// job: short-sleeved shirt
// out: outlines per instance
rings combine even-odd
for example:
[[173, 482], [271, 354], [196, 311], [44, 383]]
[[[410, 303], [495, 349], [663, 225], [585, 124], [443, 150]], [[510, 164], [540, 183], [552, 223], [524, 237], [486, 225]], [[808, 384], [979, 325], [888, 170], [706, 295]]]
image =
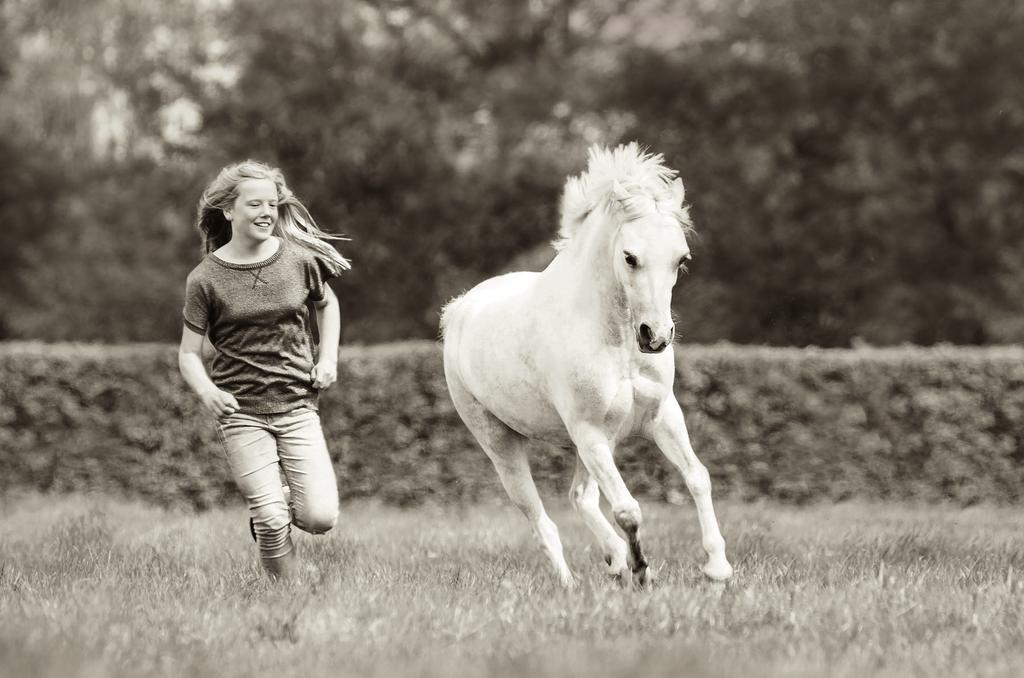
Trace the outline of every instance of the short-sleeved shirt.
[[287, 412], [303, 406], [318, 409], [318, 392], [312, 386], [311, 370], [315, 364], [307, 301], [323, 301], [327, 279], [337, 276], [337, 268], [308, 248], [279, 237], [280, 245], [276, 253], [266, 260], [250, 264], [230, 263], [210, 252], [188, 276], [183, 314], [185, 325], [197, 333], [206, 334], [217, 351], [212, 364], [211, 378], [217, 387], [235, 396], [243, 413], [264, 414]]

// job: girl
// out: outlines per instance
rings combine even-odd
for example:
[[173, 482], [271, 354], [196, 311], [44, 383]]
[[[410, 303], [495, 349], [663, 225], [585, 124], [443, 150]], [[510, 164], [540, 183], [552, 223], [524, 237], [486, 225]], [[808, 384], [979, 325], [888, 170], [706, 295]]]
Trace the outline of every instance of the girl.
[[[275, 578], [287, 578], [296, 568], [290, 532], [291, 525], [318, 535], [333, 528], [338, 515], [338, 494], [333, 467], [325, 443], [318, 412], [318, 392], [335, 382], [340, 323], [338, 300], [326, 282], [351, 266], [325, 239], [339, 239], [320, 230], [302, 203], [289, 191], [280, 170], [251, 160], [225, 167], [204, 192], [198, 206], [198, 225], [206, 255], [188, 276], [179, 359], [181, 373], [209, 413], [216, 417], [230, 469], [249, 506], [250, 522], [265, 569]], [[306, 301], [315, 305], [320, 336], [319, 357], [314, 360]], [[201, 359], [204, 335], [217, 350], [208, 376]], [[288, 485], [282, 488], [279, 467]]]

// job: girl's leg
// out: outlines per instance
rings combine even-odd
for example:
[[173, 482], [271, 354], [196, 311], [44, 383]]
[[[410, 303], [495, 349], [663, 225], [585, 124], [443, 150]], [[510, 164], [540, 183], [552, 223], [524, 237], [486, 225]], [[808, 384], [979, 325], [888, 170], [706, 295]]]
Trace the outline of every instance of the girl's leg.
[[334, 470], [324, 438], [318, 413], [305, 407], [294, 411], [272, 417], [282, 467], [290, 489], [293, 520], [296, 527], [313, 534], [324, 533], [333, 528], [337, 520], [339, 510], [337, 485]]
[[219, 426], [225, 445], [227, 459], [234, 478], [248, 505], [263, 567], [272, 575], [279, 578], [288, 576], [293, 568], [294, 555], [290, 532], [291, 516], [281, 487], [277, 446], [273, 433], [262, 418], [237, 413], [220, 420]]

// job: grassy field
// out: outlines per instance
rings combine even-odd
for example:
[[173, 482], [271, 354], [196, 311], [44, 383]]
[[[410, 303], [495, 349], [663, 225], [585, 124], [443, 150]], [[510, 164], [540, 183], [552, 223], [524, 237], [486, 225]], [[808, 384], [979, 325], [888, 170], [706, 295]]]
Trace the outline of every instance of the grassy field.
[[0, 500], [0, 675], [9, 676], [445, 676], [549, 676], [561, 678], [615, 676], [1017, 676], [1024, 665], [1024, 512], [1011, 508], [848, 504], [804, 507], [720, 503], [719, 513], [737, 578], [723, 586], [701, 579], [698, 530], [692, 506], [645, 505], [646, 541], [659, 581], [651, 591], [621, 590], [603, 576], [588, 533], [566, 507], [554, 510], [571, 565], [583, 581], [580, 590], [565, 593], [553, 583], [521, 517], [505, 505], [407, 511], [364, 504], [344, 506], [340, 527], [324, 538], [296, 537], [308, 565], [300, 581], [274, 586], [261, 577], [241, 507], [191, 516], [101, 498], [26, 496]]

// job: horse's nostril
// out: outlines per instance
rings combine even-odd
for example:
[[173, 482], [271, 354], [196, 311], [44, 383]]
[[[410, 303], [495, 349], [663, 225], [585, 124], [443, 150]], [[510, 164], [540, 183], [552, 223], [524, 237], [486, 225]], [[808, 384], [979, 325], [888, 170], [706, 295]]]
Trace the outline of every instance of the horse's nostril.
[[653, 334], [649, 326], [645, 324], [641, 324], [639, 331], [641, 342], [645, 345], [651, 345], [653, 338]]

